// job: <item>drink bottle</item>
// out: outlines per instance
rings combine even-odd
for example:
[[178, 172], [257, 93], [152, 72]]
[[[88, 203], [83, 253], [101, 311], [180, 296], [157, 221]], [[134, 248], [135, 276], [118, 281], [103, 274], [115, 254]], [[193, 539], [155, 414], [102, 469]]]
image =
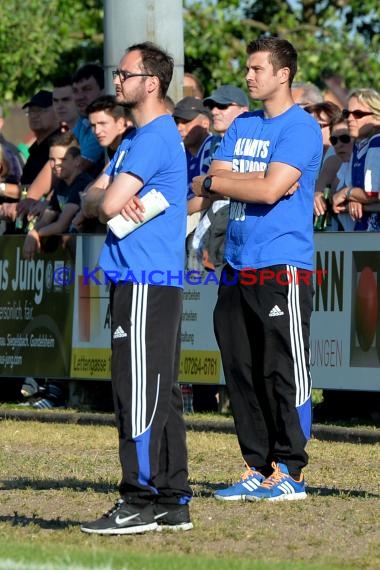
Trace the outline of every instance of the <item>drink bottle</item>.
[[[18, 230], [22, 230], [24, 225], [24, 215], [20, 215], [16, 218], [15, 223], [15, 228]], [[20, 201], [22, 201], [26, 199], [27, 197], [27, 193], [28, 189], [25, 185], [22, 189], [21, 194]]]
[[324, 191], [323, 196], [326, 202], [326, 211], [320, 215], [315, 217], [314, 224], [314, 231], [325, 231], [329, 221], [331, 204], [330, 199], [330, 188], [326, 187]]

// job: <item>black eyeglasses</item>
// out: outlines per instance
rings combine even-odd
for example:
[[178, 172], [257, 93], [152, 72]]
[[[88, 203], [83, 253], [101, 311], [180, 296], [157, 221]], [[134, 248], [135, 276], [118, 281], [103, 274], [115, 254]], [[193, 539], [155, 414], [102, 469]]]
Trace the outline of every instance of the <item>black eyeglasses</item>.
[[117, 77], [119, 77], [120, 81], [123, 82], [132, 77], [142, 77], [146, 76], [149, 77], [153, 77], [153, 74], [143, 73], [134, 73], [123, 70], [117, 69], [112, 71], [112, 76], [114, 80]]
[[351, 138], [348, 134], [344, 134], [339, 136], [331, 135], [329, 139], [331, 144], [334, 146], [338, 143], [338, 141], [342, 143], [347, 144], [351, 142]]
[[366, 116], [369, 116], [375, 114], [372, 112], [368, 112], [360, 110], [355, 110], [351, 111], [347, 109], [343, 109], [342, 112], [342, 116], [344, 119], [348, 119], [351, 114], [355, 119], [360, 119]]

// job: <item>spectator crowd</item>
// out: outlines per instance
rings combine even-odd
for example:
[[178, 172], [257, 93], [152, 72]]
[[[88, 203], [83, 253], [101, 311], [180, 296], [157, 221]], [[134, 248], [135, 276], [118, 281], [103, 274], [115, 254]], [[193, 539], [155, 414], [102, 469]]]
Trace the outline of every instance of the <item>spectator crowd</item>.
[[[27, 149], [7, 140], [1, 132], [6, 119], [0, 106], [0, 214], [2, 235], [25, 234], [23, 257], [29, 260], [43, 251], [47, 238], [53, 235], [71, 233], [106, 233], [105, 220], [99, 219], [95, 192], [86, 200], [87, 189], [97, 187], [97, 181], [122, 142], [134, 136], [135, 126], [133, 117], [127, 105], [120, 103], [113, 95], [104, 93], [104, 72], [101, 65], [89, 63], [80, 67], [72, 77], [61, 77], [49, 89], [41, 88], [23, 104], [32, 140]], [[322, 91], [310, 83], [292, 83], [293, 101], [314, 117], [320, 127], [323, 140], [323, 158], [315, 189], [314, 212], [316, 230], [339, 231], [378, 231], [380, 227], [379, 201], [380, 193], [380, 93], [373, 88], [361, 87], [348, 92], [338, 77]], [[184, 98], [174, 102], [166, 98], [168, 114], [172, 114], [185, 147], [188, 173], [186, 257], [183, 267], [205, 271], [217, 271], [223, 264], [224, 238], [229, 212], [229, 198], [217, 196], [207, 198], [194, 195], [192, 188], [192, 178], [206, 173], [225, 133], [237, 116], [249, 112], [250, 104], [246, 91], [235, 85], [221, 85], [214, 89], [203, 86], [195, 75], [187, 71], [184, 75]], [[65, 404], [65, 386], [26, 377], [22, 391], [37, 409]], [[218, 410], [223, 406], [223, 391], [217, 388], [188, 385], [182, 386], [186, 411]]]

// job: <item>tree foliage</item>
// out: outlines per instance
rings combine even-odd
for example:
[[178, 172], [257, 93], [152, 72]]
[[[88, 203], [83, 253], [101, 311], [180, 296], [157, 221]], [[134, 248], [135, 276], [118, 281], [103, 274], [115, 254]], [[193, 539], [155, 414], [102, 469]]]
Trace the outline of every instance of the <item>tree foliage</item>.
[[102, 61], [103, 37], [102, 33], [103, 19], [102, 0], [27, 0], [8, 0], [0, 3], [0, 42], [1, 64], [0, 101], [24, 100], [37, 90], [50, 85], [54, 76], [73, 72], [78, 64], [86, 61]]
[[[376, 0], [265, 0], [183, 0], [184, 10], [185, 48], [185, 69], [195, 72], [203, 82], [208, 92], [219, 84], [228, 83], [244, 86], [245, 50], [247, 42], [262, 34], [278, 35], [292, 41], [299, 53], [299, 71], [296, 79], [312, 81], [322, 87], [325, 74], [334, 73], [342, 76], [348, 88], [367, 86], [380, 88], [379, 46], [380, 42], [380, 3]], [[23, 101], [38, 89], [49, 86], [55, 76], [72, 72], [84, 61], [103, 61], [103, 0], [5, 0], [0, 3], [0, 102]]]
[[347, 87], [372, 87], [380, 89], [380, 59], [379, 55], [380, 7], [378, 0], [290, 0], [211, 0], [195, 1], [185, 0], [185, 67], [198, 75], [206, 87], [207, 92], [221, 83], [232, 83], [243, 86], [246, 58], [245, 50], [247, 42], [264, 34], [282, 37], [290, 41], [297, 49], [299, 56], [299, 69], [296, 79], [300, 81], [310, 81], [323, 88], [325, 78], [333, 73], [342, 77]]

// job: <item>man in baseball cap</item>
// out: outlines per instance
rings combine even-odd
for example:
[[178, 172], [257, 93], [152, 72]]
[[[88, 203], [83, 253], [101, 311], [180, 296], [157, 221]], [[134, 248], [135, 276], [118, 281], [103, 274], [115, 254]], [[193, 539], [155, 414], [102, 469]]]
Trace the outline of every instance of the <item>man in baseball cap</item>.
[[223, 136], [234, 119], [240, 114], [249, 110], [249, 100], [247, 95], [241, 88], [230, 85], [223, 85], [212, 92], [210, 96], [206, 97], [203, 101], [204, 106], [210, 110], [213, 122], [213, 130]]
[[53, 104], [53, 96], [51, 91], [41, 90], [32, 96], [30, 100], [23, 105], [23, 109], [30, 107], [37, 107], [43, 109], [50, 108]]
[[191, 121], [200, 115], [204, 115], [210, 119], [211, 115], [209, 108], [204, 105], [200, 99], [190, 96], [186, 96], [178, 102], [175, 106], [173, 114], [174, 120], [178, 119], [184, 121]]

